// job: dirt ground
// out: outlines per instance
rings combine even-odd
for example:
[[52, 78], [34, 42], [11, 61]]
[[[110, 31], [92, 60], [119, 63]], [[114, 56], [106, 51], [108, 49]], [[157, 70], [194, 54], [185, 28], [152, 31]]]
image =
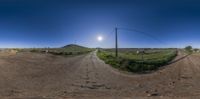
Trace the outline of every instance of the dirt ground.
[[200, 98], [200, 55], [190, 55], [188, 56], [181, 52], [179, 54], [175, 60], [168, 65], [161, 68], [157, 71], [145, 74], [133, 74], [119, 71], [107, 65], [97, 57], [95, 52], [90, 53], [88, 54], [70, 57], [56, 56], [49, 54], [43, 54], [25, 52], [9, 55], [0, 55], [0, 99], [14, 98], [15, 99], [156, 99], [154, 98], [163, 99], [196, 99]]

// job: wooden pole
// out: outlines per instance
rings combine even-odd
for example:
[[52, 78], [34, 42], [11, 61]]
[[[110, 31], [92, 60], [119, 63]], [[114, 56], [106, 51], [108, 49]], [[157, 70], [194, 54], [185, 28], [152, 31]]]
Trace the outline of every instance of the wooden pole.
[[116, 43], [115, 48], [115, 54], [117, 58], [118, 56], [118, 30], [116, 26], [115, 31], [115, 45]]

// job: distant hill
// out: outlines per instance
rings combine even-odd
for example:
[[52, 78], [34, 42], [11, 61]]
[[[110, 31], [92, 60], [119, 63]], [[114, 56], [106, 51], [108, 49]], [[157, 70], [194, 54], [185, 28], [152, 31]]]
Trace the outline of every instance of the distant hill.
[[63, 48], [84, 48], [84, 49], [88, 47], [86, 47], [74, 44], [70, 44], [62, 47]]
[[64, 46], [59, 50], [66, 52], [86, 52], [94, 50], [93, 49], [82, 46], [74, 44], [70, 44], [65, 46]]

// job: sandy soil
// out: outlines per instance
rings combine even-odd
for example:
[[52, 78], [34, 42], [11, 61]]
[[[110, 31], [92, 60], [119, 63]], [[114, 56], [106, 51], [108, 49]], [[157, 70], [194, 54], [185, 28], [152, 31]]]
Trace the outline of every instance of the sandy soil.
[[95, 52], [79, 56], [69, 57], [56, 56], [48, 54], [41, 54], [26, 52], [9, 55], [8, 56], [4, 55], [0, 57], [0, 99], [14, 98], [15, 99], [123, 99], [141, 99], [153, 99], [157, 98], [166, 99], [178, 99], [186, 99], [191, 98], [198, 99], [200, 95], [200, 55], [192, 55], [186, 56], [184, 53], [180, 52], [176, 59], [170, 64], [161, 68], [160, 70], [151, 73], [143, 74], [132, 74], [119, 71], [107, 65], [97, 57]]

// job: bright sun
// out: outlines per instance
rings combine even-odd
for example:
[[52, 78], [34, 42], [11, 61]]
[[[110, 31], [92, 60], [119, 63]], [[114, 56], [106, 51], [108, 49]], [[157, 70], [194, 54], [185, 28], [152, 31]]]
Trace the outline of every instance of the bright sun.
[[102, 36], [98, 36], [97, 39], [98, 41], [102, 41], [103, 39], [103, 37]]

